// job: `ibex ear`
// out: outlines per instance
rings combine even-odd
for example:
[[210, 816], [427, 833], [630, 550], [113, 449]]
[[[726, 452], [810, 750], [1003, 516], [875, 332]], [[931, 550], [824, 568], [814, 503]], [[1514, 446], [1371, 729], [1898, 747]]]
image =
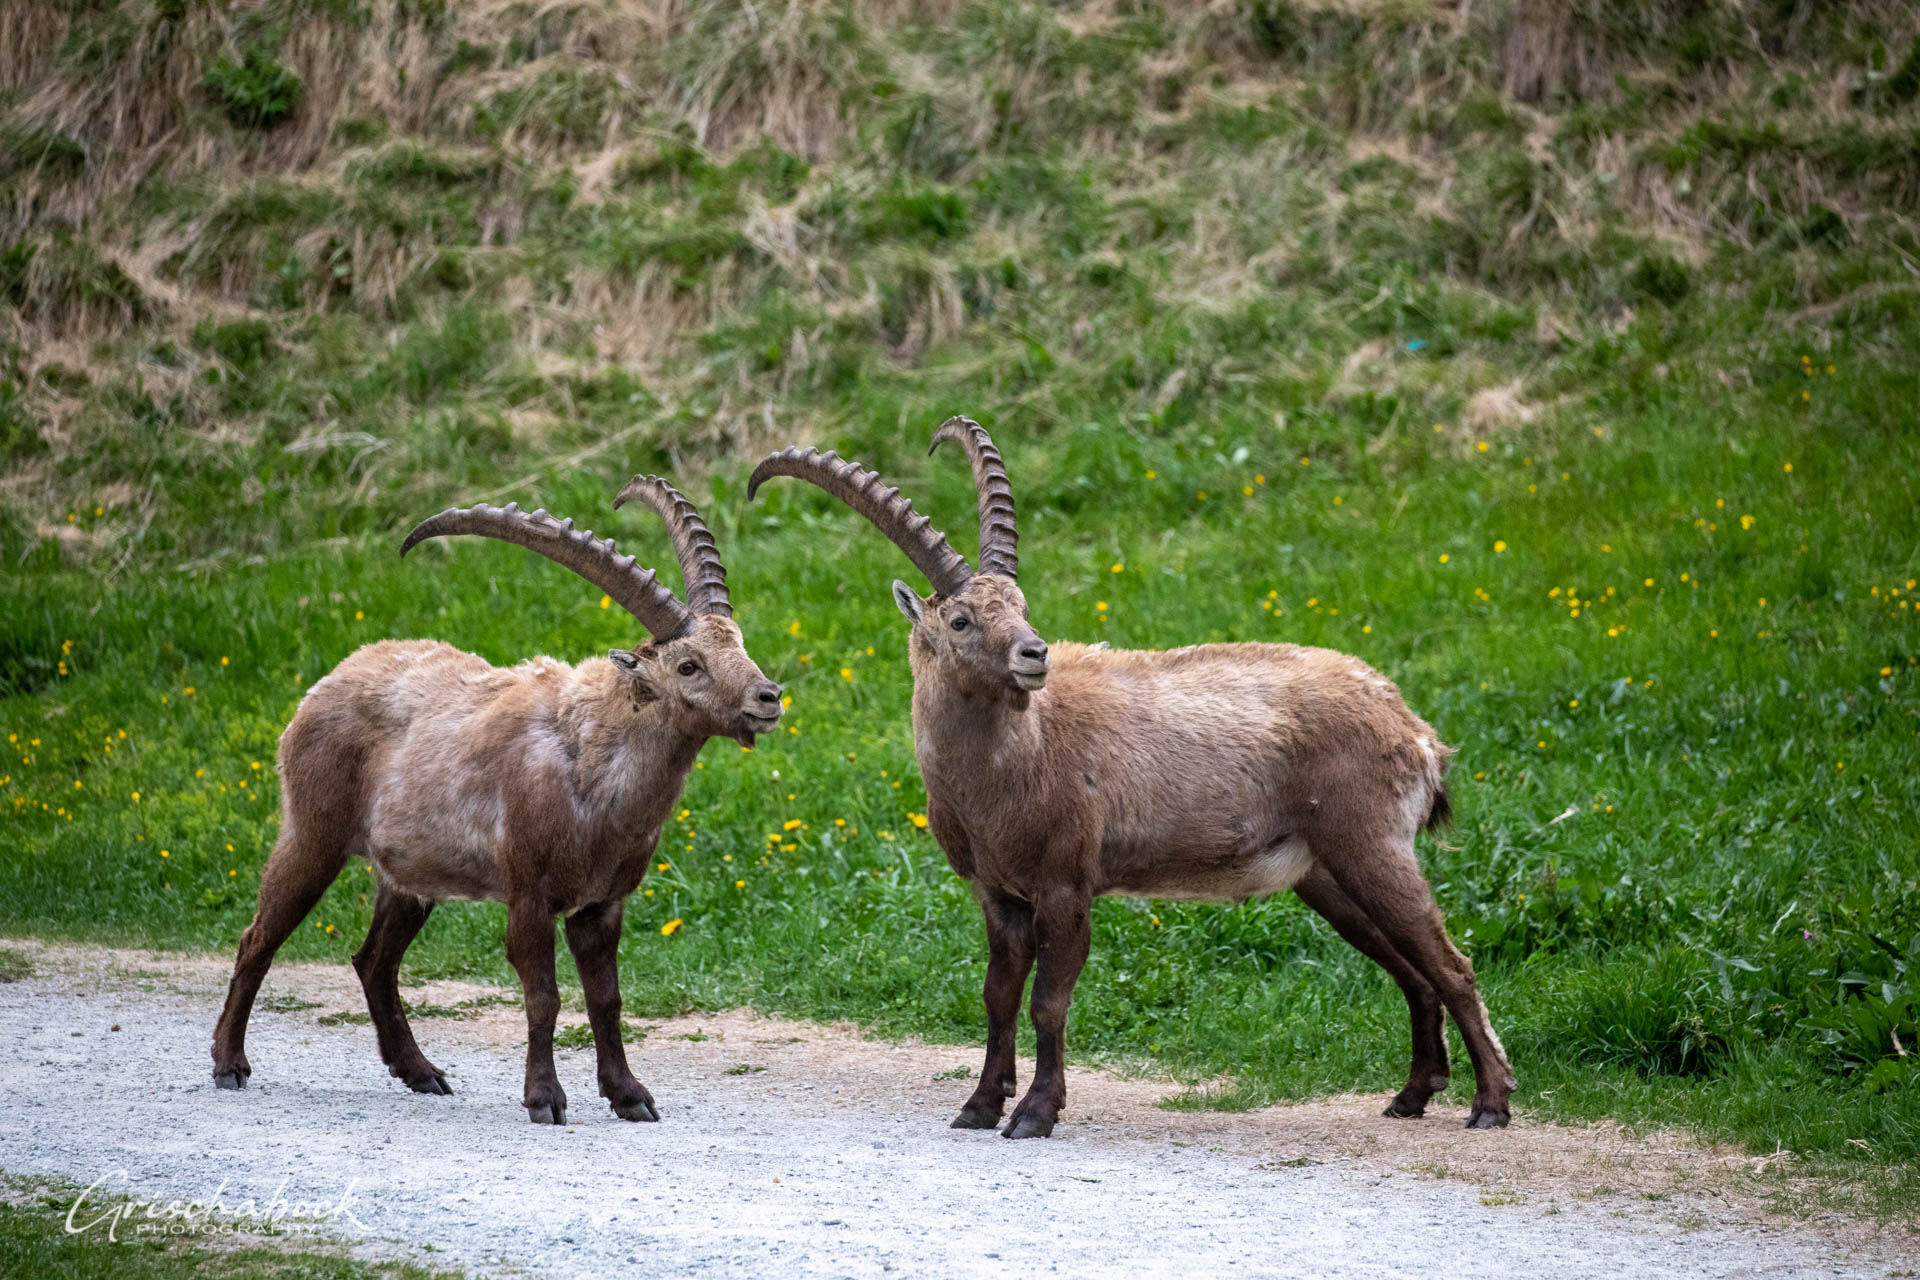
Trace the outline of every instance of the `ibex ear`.
[[658, 691], [653, 683], [651, 667], [653, 654], [646, 648], [639, 651], [620, 649], [609, 650], [608, 657], [620, 673], [633, 701], [636, 706], [650, 702], [658, 698]]
[[892, 591], [895, 602], [900, 611], [912, 622], [916, 624], [922, 620], [924, 605], [920, 597], [904, 581], [896, 580], [892, 582]]

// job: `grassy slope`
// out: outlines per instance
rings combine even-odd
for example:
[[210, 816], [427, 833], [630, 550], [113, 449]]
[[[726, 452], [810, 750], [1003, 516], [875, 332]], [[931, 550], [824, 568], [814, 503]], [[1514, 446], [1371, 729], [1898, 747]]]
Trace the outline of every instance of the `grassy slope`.
[[[0, 253], [0, 448], [6, 451], [0, 725], [17, 754], [0, 767], [0, 929], [178, 946], [231, 946], [274, 835], [273, 741], [303, 688], [360, 642], [437, 635], [496, 659], [596, 653], [635, 631], [553, 567], [499, 546], [433, 547], [398, 565], [397, 531], [453, 499], [517, 496], [668, 555], [656, 529], [603, 505], [625, 473], [665, 467], [703, 497], [756, 656], [793, 690], [792, 732], [750, 754], [713, 744], [633, 917], [622, 970], [639, 1013], [744, 1002], [965, 1042], [980, 1035], [978, 918], [924, 831], [908, 723], [903, 629], [885, 587], [908, 567], [871, 531], [796, 485], [742, 503], [743, 470], [764, 446], [816, 440], [878, 465], [951, 531], [971, 524], [964, 469], [919, 460], [932, 424], [966, 410], [997, 432], [1019, 488], [1028, 592], [1042, 633], [1148, 646], [1254, 637], [1331, 645], [1380, 665], [1455, 745], [1457, 829], [1424, 854], [1454, 931], [1474, 956], [1530, 1105], [1550, 1114], [1672, 1120], [1867, 1171], [1920, 1153], [1913, 986], [1920, 963], [1920, 797], [1915, 768], [1920, 333], [1912, 277], [1919, 122], [1895, 8], [1591, 4], [1571, 44], [1525, 5], [1475, 6], [1469, 24], [1419, 5], [771, 7], [751, 24], [733, 6], [520, 8], [105, 6], [85, 37], [34, 28], [5, 70], [11, 247]], [[1233, 908], [1105, 900], [1072, 1022], [1079, 1049], [1239, 1081], [1215, 1106], [1397, 1083], [1405, 1012], [1389, 984], [1289, 898]], [[505, 975], [494, 907], [443, 908], [411, 957], [417, 971]], [[368, 918], [364, 870], [333, 890], [290, 954], [344, 959]], [[286, 120], [271, 116], [282, 63], [301, 79]]]

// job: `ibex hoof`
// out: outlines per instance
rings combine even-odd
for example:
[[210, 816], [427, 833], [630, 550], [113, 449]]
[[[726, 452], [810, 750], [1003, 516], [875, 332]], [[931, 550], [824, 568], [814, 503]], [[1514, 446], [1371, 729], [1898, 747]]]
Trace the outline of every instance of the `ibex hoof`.
[[1015, 1117], [1003, 1134], [1004, 1138], [1013, 1139], [1042, 1138], [1049, 1137], [1053, 1130], [1055, 1122], [1030, 1115]]
[[559, 1106], [537, 1105], [528, 1108], [530, 1121], [535, 1124], [562, 1125], [566, 1123], [564, 1107]]
[[1381, 1114], [1390, 1118], [1419, 1118], [1424, 1116], [1424, 1103], [1417, 1103], [1397, 1095], [1386, 1107]]
[[949, 1128], [981, 1130], [998, 1129], [1001, 1117], [1000, 1109], [989, 1110], [968, 1105], [951, 1123]]
[[649, 1100], [637, 1100], [613, 1104], [613, 1110], [618, 1117], [624, 1120], [636, 1122], [657, 1122], [660, 1118], [656, 1106]]
[[409, 1088], [418, 1093], [451, 1096], [452, 1090], [442, 1075], [436, 1071], [426, 1075], [406, 1080]]
[[217, 1087], [226, 1090], [239, 1090], [244, 1088], [248, 1074], [237, 1069], [229, 1069], [224, 1071], [216, 1071], [213, 1078]]
[[1488, 1129], [1506, 1127], [1509, 1122], [1509, 1113], [1503, 1109], [1497, 1111], [1476, 1106], [1472, 1111], [1466, 1123], [1467, 1129]]

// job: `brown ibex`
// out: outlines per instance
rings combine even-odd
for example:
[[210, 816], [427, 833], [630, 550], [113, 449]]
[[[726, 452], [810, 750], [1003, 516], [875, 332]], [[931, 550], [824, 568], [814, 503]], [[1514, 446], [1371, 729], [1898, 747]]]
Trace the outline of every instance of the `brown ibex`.
[[977, 423], [954, 417], [933, 438], [964, 447], [975, 473], [981, 538], [978, 574], [896, 490], [837, 454], [791, 448], [763, 459], [750, 477], [749, 496], [770, 476], [801, 477], [843, 500], [898, 545], [932, 584], [927, 599], [896, 580], [894, 598], [909, 620], [915, 745], [927, 792], [929, 826], [955, 871], [971, 884], [983, 908], [990, 953], [984, 990], [988, 1041], [982, 1077], [953, 1127], [995, 1128], [1015, 1087], [1015, 1020], [1030, 969], [1038, 1071], [1004, 1130], [1010, 1139], [1049, 1135], [1065, 1099], [1063, 1036], [1072, 989], [1089, 951], [1091, 898], [1107, 894], [1234, 902], [1291, 888], [1348, 942], [1384, 968], [1404, 991], [1412, 1021], [1412, 1070], [1385, 1114], [1417, 1117], [1449, 1077], [1442, 1008], [1454, 1015], [1473, 1061], [1477, 1086], [1468, 1127], [1504, 1126], [1515, 1080], [1477, 991], [1472, 965], [1452, 944], [1415, 852], [1415, 835], [1449, 814], [1443, 776], [1450, 753], [1386, 678], [1355, 658], [1324, 649], [1270, 643], [1210, 644], [1157, 653], [1042, 642], [1017, 583], [1015, 510], [1000, 453]]
[[523, 1103], [534, 1123], [564, 1124], [567, 1100], [555, 1074], [551, 1047], [558, 1008], [553, 916], [563, 915], [595, 1042], [600, 1090], [624, 1120], [658, 1120], [654, 1098], [631, 1074], [622, 1043], [616, 957], [625, 902], [648, 870], [658, 837], [702, 745], [715, 735], [750, 744], [782, 716], [781, 690], [751, 661], [731, 614], [723, 567], [699, 512], [665, 481], [635, 476], [615, 502], [640, 497], [666, 520], [685, 580], [685, 604], [632, 557], [546, 513], [485, 506], [449, 510], [420, 523], [401, 544], [402, 555], [426, 538], [472, 533], [523, 545], [575, 572], [629, 612], [653, 639], [573, 666], [540, 657], [505, 670], [437, 641], [381, 642], [359, 649], [311, 688], [280, 740], [283, 829], [262, 874], [257, 913], [245, 932], [212, 1048], [214, 1080], [223, 1088], [242, 1088], [251, 1072], [243, 1042], [253, 1000], [276, 951], [353, 857], [369, 858], [377, 888], [371, 928], [353, 963], [361, 979], [382, 1058], [393, 1075], [422, 1093], [451, 1093], [444, 1076], [418, 1049], [399, 999], [397, 972], [403, 954], [439, 900], [502, 900], [507, 906], [506, 953], [522, 984], [528, 1032]]

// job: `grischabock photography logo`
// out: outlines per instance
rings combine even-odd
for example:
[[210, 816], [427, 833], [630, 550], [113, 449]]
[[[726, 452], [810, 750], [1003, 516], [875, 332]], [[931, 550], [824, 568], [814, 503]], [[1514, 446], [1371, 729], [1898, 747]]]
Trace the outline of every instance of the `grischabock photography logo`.
[[345, 1183], [336, 1195], [298, 1199], [288, 1195], [289, 1178], [283, 1178], [267, 1195], [245, 1194], [224, 1177], [206, 1196], [164, 1198], [141, 1194], [124, 1168], [106, 1171], [76, 1195], [65, 1217], [65, 1231], [70, 1235], [99, 1234], [111, 1241], [160, 1236], [215, 1236], [248, 1234], [268, 1230], [303, 1233], [334, 1224], [366, 1231], [354, 1212], [357, 1203], [352, 1180]]

